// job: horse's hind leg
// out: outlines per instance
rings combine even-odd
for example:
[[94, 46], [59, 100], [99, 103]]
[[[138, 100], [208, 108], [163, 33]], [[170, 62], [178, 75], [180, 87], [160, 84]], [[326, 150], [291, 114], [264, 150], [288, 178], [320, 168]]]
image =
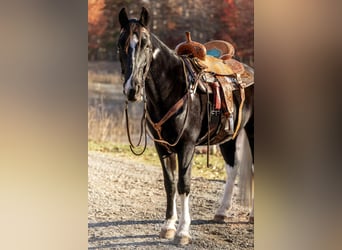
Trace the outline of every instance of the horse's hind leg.
[[[253, 195], [252, 202], [252, 206], [249, 217], [249, 222], [254, 224], [254, 193]], [[254, 190], [254, 176], [253, 178], [253, 192]], [[253, 168], [253, 177], [254, 175], [254, 166]]]
[[254, 115], [253, 115], [246, 125], [245, 128], [247, 135], [248, 140], [252, 155], [252, 159], [253, 163], [252, 168], [252, 174], [253, 178], [252, 187], [252, 196], [253, 194], [252, 201], [252, 207], [250, 212], [249, 221], [252, 223], [254, 223], [254, 193], [253, 195], [254, 187]]
[[230, 208], [231, 206], [233, 191], [234, 186], [236, 177], [237, 175], [237, 167], [233, 166], [235, 165], [236, 147], [236, 140], [232, 140], [220, 145], [221, 152], [223, 156], [225, 161], [226, 175], [227, 175], [226, 182], [222, 199], [220, 206], [216, 212], [214, 219], [215, 221], [222, 222], [227, 218], [226, 213]]
[[174, 238], [176, 230], [176, 226], [175, 225], [177, 220], [176, 201], [176, 193], [175, 176], [175, 172], [177, 164], [176, 159], [176, 155], [174, 154], [164, 156], [159, 149], [156, 147], [159, 154], [162, 166], [164, 179], [164, 187], [166, 192], [167, 200], [166, 216], [165, 221], [161, 228], [160, 237], [163, 238], [170, 239]]

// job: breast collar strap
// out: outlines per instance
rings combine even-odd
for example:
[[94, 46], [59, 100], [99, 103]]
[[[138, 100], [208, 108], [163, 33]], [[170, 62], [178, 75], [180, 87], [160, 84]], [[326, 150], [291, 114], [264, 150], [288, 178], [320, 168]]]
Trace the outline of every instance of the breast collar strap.
[[[185, 82], [186, 86], [188, 89], [185, 95], [174, 104], [169, 110], [161, 119], [160, 121], [156, 123], [152, 121], [152, 120], [146, 108], [146, 118], [147, 120], [152, 126], [157, 133], [158, 135], [158, 139], [154, 138], [154, 136], [149, 132], [151, 131], [147, 130], [150, 137], [155, 142], [163, 144], [170, 152], [170, 147], [173, 147], [178, 144], [179, 141], [184, 132], [186, 123], [190, 108], [190, 100], [189, 96], [191, 92], [189, 90], [190, 85], [189, 85], [186, 66], [183, 59], [182, 62], [183, 70], [185, 78]], [[161, 132], [162, 130], [162, 125], [181, 109], [184, 105], [187, 100], [187, 105], [186, 112], [183, 123], [182, 129], [174, 143], [171, 143], [162, 138]]]
[[165, 144], [172, 147], [176, 145], [178, 142], [184, 131], [186, 119], [188, 114], [189, 107], [190, 105], [188, 104], [186, 116], [185, 116], [182, 130], [175, 142], [173, 143], [172, 144], [162, 138], [161, 132], [162, 130], [162, 125], [167, 121], [183, 107], [188, 98], [189, 94], [189, 92], [187, 92], [182, 98], [175, 103], [163, 117], [160, 121], [156, 123], [152, 121], [151, 116], [150, 118], [149, 112], [145, 112], [148, 114], [146, 116], [147, 120], [152, 126], [157, 133], [158, 135], [158, 139], [156, 139], [151, 135], [149, 133], [149, 135], [153, 141], [160, 143]]

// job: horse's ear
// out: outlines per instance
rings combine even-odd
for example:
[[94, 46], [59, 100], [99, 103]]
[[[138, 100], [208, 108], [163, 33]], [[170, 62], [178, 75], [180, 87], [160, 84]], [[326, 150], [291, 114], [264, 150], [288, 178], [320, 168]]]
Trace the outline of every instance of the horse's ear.
[[119, 14], [119, 20], [121, 27], [121, 28], [125, 27], [128, 23], [129, 22], [126, 10], [124, 9], [126, 8], [122, 8]]
[[141, 15], [139, 21], [140, 23], [146, 27], [148, 26], [149, 20], [149, 14], [146, 8], [144, 7], [142, 7]]

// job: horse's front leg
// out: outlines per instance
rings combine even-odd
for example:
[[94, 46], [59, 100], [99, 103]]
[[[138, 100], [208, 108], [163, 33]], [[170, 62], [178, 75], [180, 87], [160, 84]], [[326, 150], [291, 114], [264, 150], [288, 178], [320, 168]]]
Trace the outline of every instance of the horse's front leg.
[[165, 221], [161, 228], [160, 237], [163, 238], [170, 239], [174, 238], [176, 230], [177, 213], [176, 208], [176, 192], [175, 177], [176, 163], [177, 165], [176, 159], [176, 155], [172, 154], [167, 156], [163, 155], [161, 151], [160, 151], [157, 146], [157, 150], [160, 156], [160, 160], [162, 165], [163, 170], [164, 182], [164, 187], [166, 192], [167, 200], [167, 205], [166, 212]]
[[178, 154], [179, 177], [178, 180], [178, 192], [180, 196], [181, 202], [181, 212], [180, 216], [178, 229], [176, 233], [176, 240], [175, 238], [177, 244], [185, 245], [191, 243], [190, 229], [190, 225], [191, 221], [189, 204], [190, 192], [191, 172], [191, 168], [194, 151], [195, 147], [191, 145], [182, 147], [184, 148]]

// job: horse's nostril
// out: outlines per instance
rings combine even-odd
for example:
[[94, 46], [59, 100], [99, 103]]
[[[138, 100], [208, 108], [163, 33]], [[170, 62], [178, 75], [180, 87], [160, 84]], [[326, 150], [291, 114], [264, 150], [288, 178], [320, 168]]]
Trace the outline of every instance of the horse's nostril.
[[127, 92], [127, 96], [128, 100], [133, 101], [131, 100], [135, 100], [135, 90], [133, 89], [129, 89], [128, 94]]

